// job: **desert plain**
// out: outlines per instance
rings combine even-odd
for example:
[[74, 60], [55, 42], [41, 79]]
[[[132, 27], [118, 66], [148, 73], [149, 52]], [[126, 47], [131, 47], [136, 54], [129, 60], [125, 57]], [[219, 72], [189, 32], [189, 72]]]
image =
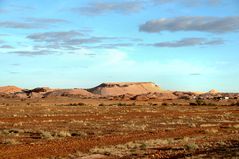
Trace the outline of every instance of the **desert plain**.
[[29, 90], [11, 86], [0, 87], [0, 159], [7, 159], [116, 159], [147, 158], [151, 159], [193, 158], [239, 158], [239, 94], [235, 93], [224, 93], [213, 90], [206, 92], [191, 92], [169, 91], [163, 89], [151, 82], [129, 82], [124, 83], [104, 83], [96, 87], [88, 89], [54, 89], [46, 87], [41, 87]]

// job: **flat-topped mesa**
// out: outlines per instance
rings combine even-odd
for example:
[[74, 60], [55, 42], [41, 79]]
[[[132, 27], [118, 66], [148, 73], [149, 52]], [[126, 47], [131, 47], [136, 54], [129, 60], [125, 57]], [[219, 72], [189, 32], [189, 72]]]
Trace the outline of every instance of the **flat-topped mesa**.
[[131, 85], [150, 85], [148, 84], [153, 85], [159, 87], [157, 85], [151, 82], [110, 82], [106, 83], [103, 83], [96, 87], [102, 86], [103, 87], [115, 87], [113, 86], [122, 87], [127, 87]]
[[162, 92], [162, 91], [159, 86], [151, 82], [113, 82], [109, 83], [103, 83], [96, 87], [87, 90], [92, 93], [101, 95], [106, 96], [114, 96], [126, 94], [131, 94], [133, 95], [142, 94], [156, 92]]

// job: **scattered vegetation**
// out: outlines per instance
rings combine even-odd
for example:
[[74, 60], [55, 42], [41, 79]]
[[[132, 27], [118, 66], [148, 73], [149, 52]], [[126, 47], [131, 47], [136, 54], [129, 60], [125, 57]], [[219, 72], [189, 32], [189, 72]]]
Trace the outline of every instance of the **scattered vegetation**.
[[71, 133], [67, 131], [60, 131], [56, 133], [55, 136], [57, 135], [59, 137], [71, 137]]
[[86, 106], [86, 104], [81, 102], [77, 103], [70, 103], [69, 106]]
[[1, 142], [2, 144], [13, 145], [20, 144], [20, 142], [19, 142], [15, 139], [5, 139]]
[[97, 106], [107, 106], [103, 103], [101, 103]]
[[143, 153], [145, 153], [145, 150], [148, 148], [152, 148], [157, 147], [160, 145], [167, 145], [171, 139], [170, 138], [168, 139], [164, 139], [166, 140], [160, 139], [149, 140], [137, 141], [132, 141], [125, 144], [114, 145], [110, 146], [100, 147], [96, 147], [90, 150], [91, 153], [96, 154], [111, 155], [115, 156], [122, 157], [126, 155], [136, 154], [136, 150], [138, 154]]
[[211, 102], [207, 102], [203, 100], [199, 99], [198, 99], [194, 102], [190, 102], [189, 105], [192, 106], [215, 106], [218, 104]]
[[49, 132], [47, 131], [41, 131], [43, 130], [39, 131], [41, 138], [46, 139], [54, 139], [53, 135]]
[[185, 145], [184, 146], [184, 147], [186, 150], [193, 151], [199, 148], [199, 146], [195, 143], [189, 143]]
[[160, 105], [164, 106], [168, 106], [169, 104], [165, 102], [164, 102]]
[[239, 106], [239, 102], [235, 102], [233, 103], [229, 104], [232, 106]]
[[107, 104], [101, 103], [97, 106], [136, 106], [136, 105], [135, 101], [134, 103], [124, 103], [118, 102], [120, 103], [115, 103]]

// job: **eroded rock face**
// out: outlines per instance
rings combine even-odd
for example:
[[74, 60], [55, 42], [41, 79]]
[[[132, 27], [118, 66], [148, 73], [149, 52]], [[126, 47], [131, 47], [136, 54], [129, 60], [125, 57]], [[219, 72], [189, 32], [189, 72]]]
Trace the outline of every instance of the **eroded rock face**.
[[45, 94], [44, 97], [52, 97], [56, 96], [54, 97], [65, 96], [81, 96], [90, 97], [94, 96], [93, 94], [83, 89], [58, 89], [53, 91], [52, 91]]
[[151, 82], [121, 82], [117, 83], [103, 83], [100, 85], [96, 87], [87, 90], [92, 93], [101, 95], [106, 96], [114, 96], [126, 94], [133, 94], [133, 95], [149, 93], [157, 92], [161, 92], [164, 91], [160, 89], [160, 87], [155, 84]]

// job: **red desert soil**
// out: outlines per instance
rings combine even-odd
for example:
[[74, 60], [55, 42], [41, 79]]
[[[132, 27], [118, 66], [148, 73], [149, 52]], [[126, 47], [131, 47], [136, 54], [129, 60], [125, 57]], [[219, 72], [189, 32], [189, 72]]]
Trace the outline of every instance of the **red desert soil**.
[[53, 89], [46, 87], [40, 87], [30, 90], [26, 90], [13, 86], [0, 87], [0, 159], [50, 159], [54, 158], [69, 159], [80, 159], [119, 158], [123, 159], [140, 158], [184, 158], [188, 157], [197, 158], [239, 158], [239, 93], [220, 93], [214, 90], [207, 93], [179, 92], [164, 91], [158, 86], [150, 82], [125, 82], [123, 83], [104, 83], [96, 87], [89, 89]]
[[179, 138], [185, 136], [193, 136], [200, 135], [200, 128], [194, 128], [189, 130], [182, 128], [169, 132], [161, 131], [146, 133], [142, 132], [134, 133], [121, 136], [117, 135], [112, 136], [112, 135], [100, 137], [94, 137], [87, 139], [81, 139], [69, 138], [60, 140], [46, 141], [40, 142], [36, 144], [30, 144], [20, 145], [8, 146], [8, 145], [0, 147], [0, 154], [1, 158], [20, 158], [24, 159], [29, 158], [45, 157], [54, 156], [66, 156], [71, 153], [75, 153], [76, 151], [87, 152], [88, 150], [97, 146], [114, 145], [119, 144], [123, 144], [130, 141], [139, 140], [144, 140], [158, 138], [162, 138], [177, 137]]
[[[10, 159], [21, 158], [19, 159], [42, 158], [49, 159], [54, 157], [61, 158], [97, 158], [97, 154], [104, 158], [176, 158], [188, 156], [195, 156], [203, 154], [212, 154], [207, 158], [216, 156], [223, 157], [219, 152], [224, 151], [231, 155], [230, 157], [238, 157], [239, 154], [232, 153], [232, 150], [238, 150], [239, 137], [238, 133], [239, 123], [239, 110], [238, 106], [216, 106], [162, 105], [162, 101], [121, 101], [102, 99], [82, 99], [78, 97], [57, 97], [52, 98], [32, 99], [20, 100], [22, 99], [0, 98], [0, 159]], [[213, 151], [214, 154], [208, 153]]]

